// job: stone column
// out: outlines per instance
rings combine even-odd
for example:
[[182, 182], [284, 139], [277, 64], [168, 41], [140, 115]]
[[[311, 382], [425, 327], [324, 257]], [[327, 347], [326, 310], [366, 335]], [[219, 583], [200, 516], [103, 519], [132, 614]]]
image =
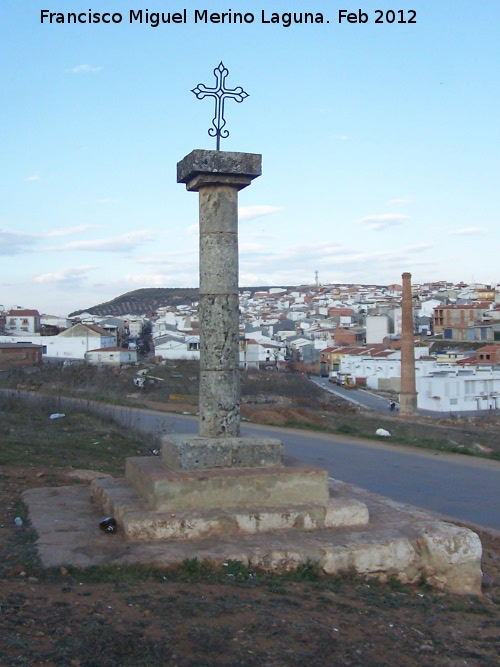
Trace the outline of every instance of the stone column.
[[188, 191], [199, 192], [200, 256], [200, 384], [199, 405], [200, 413], [199, 436], [209, 438], [238, 437], [240, 432], [239, 324], [238, 261], [238, 191], [249, 185], [253, 179], [261, 175], [261, 156], [256, 154], [195, 150], [177, 164], [177, 182], [185, 183]]
[[400, 415], [412, 415], [416, 413], [417, 409], [417, 397], [415, 377], [414, 336], [413, 307], [411, 285], [411, 273], [406, 272], [402, 274], [403, 287], [402, 298], [402, 329], [401, 352], [401, 381], [400, 404]]

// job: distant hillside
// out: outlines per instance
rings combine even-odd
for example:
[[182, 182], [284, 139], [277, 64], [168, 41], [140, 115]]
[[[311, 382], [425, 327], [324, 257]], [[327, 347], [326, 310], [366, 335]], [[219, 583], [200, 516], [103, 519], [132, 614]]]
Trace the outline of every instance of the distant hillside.
[[[68, 317], [74, 317], [86, 312], [99, 316], [121, 316], [129, 314], [138, 315], [156, 311], [160, 307], [190, 304], [199, 300], [199, 288], [143, 288], [126, 293], [107, 302], [72, 312]], [[240, 291], [249, 291], [253, 293], [257, 291], [268, 291], [272, 286], [259, 286], [255, 287], [241, 287]], [[281, 286], [285, 289], [293, 289], [293, 286]]]

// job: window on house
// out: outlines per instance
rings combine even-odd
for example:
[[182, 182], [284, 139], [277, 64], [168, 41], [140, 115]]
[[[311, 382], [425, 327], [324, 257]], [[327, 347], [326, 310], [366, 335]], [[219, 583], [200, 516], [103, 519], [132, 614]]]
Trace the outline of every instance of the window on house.
[[24, 318], [22, 320], [22, 324], [24, 325], [28, 325], [28, 319]]

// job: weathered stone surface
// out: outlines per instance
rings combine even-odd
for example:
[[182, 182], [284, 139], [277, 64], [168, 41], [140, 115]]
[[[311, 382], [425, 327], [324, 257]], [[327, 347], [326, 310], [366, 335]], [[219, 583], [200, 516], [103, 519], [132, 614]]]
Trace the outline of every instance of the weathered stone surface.
[[173, 470], [198, 470], [214, 468], [254, 468], [282, 466], [284, 462], [284, 448], [280, 440], [268, 438], [204, 438], [196, 436], [178, 435], [167, 435], [162, 438], [161, 445], [161, 460], [164, 465]]
[[[236, 382], [237, 394], [231, 393], [231, 400], [240, 403], [239, 358], [239, 326], [238, 317], [234, 317], [234, 312], [238, 313], [238, 295], [209, 295], [202, 299], [200, 303], [200, 318], [203, 323], [203, 335], [200, 340], [200, 370], [218, 372], [238, 370], [238, 373], [231, 377], [225, 378], [215, 375], [212, 381], [224, 388], [223, 381]], [[211, 402], [210, 395], [200, 397], [200, 405]], [[210, 386], [208, 390], [210, 393], [218, 388]]]
[[234, 187], [227, 185], [221, 185], [217, 186], [204, 188], [199, 194], [199, 222], [200, 232], [210, 234], [224, 233], [237, 236], [238, 232], [238, 198]]
[[261, 173], [261, 156], [253, 154], [195, 150], [178, 163], [178, 182], [186, 183], [187, 190], [199, 192], [200, 250], [200, 425], [199, 432], [201, 436], [211, 438], [238, 437], [240, 432], [239, 326], [238, 271], [238, 191]]
[[296, 504], [292, 506], [278, 506], [266, 509], [253, 507], [237, 508], [202, 509], [195, 511], [186, 511], [182, 509], [163, 511], [144, 509], [140, 496], [122, 479], [108, 479], [92, 484], [91, 491], [94, 502], [102, 508], [106, 514], [114, 517], [129, 539], [149, 541], [171, 539], [194, 540], [223, 535], [227, 536], [250, 535], [286, 530], [316, 531], [331, 528], [359, 527], [368, 525], [369, 516], [366, 505], [355, 499], [342, 497], [330, 498], [325, 504]]
[[[200, 256], [203, 256], [203, 261], [200, 265], [200, 297], [205, 294], [212, 295], [224, 294], [238, 297], [238, 257], [237, 236], [227, 233], [200, 234]], [[239, 302], [235, 312], [239, 314]]]
[[327, 471], [316, 467], [297, 463], [291, 465], [263, 468], [253, 468], [193, 470], [175, 471], [165, 467], [154, 457], [134, 457], [126, 459], [126, 479], [143, 499], [146, 507], [157, 510], [174, 511], [202, 510], [206, 511], [212, 509], [258, 506], [263, 509], [278, 506], [288, 506], [307, 503], [326, 503], [328, 499]]
[[434, 585], [441, 588], [462, 586], [464, 592], [475, 592], [480, 587], [482, 574], [477, 567], [477, 562], [481, 560], [482, 546], [479, 537], [475, 533], [468, 529], [451, 524], [437, 525], [422, 527], [421, 536], [417, 543], [421, 558], [425, 565], [427, 579]]
[[327, 514], [331, 519], [338, 510], [339, 516], [334, 520], [338, 527], [364, 526], [368, 521], [368, 514], [365, 506], [363, 521], [361, 509], [353, 503], [342, 502], [331, 506], [298, 506], [294, 508], [276, 508], [265, 512], [254, 509], [238, 510], [214, 510], [202, 513], [152, 513], [139, 510], [122, 514], [120, 523], [129, 539], [135, 541], [152, 541], [170, 539], [193, 540], [212, 538], [218, 536], [256, 535], [287, 530], [321, 530], [329, 527], [326, 522]]
[[238, 437], [240, 433], [240, 373], [238, 367], [228, 371], [202, 370], [200, 364], [199, 411], [199, 433], [201, 437], [214, 438]]
[[[23, 493], [23, 501], [28, 505], [30, 521], [39, 536], [36, 545], [43, 567], [67, 565], [82, 567], [107, 563], [119, 564], [132, 563], [173, 565], [193, 556], [220, 565], [230, 559], [268, 570], [286, 571], [311, 561], [330, 574], [341, 574], [354, 571], [383, 581], [394, 575], [405, 584], [422, 580], [432, 586], [457, 593], [481, 593], [481, 547], [477, 535], [469, 530], [434, 518], [424, 512], [341, 482], [332, 481], [330, 488], [332, 496], [326, 507], [333, 501], [352, 500], [365, 504], [370, 514], [369, 524], [340, 528], [327, 528], [311, 531], [297, 528], [263, 531], [267, 526], [284, 525], [282, 516], [274, 508], [259, 511], [254, 517], [248, 507], [227, 512], [230, 518], [229, 526], [237, 515], [242, 528], [258, 529], [253, 533], [220, 534], [202, 539], [185, 539], [186, 534], [194, 535], [214, 520], [206, 516], [203, 521], [191, 520], [187, 512], [175, 530], [179, 539], [145, 540], [133, 541], [126, 538], [121, 519], [117, 518], [120, 529], [111, 538], [98, 529], [104, 511], [115, 506], [120, 517], [119, 505], [127, 509], [132, 525], [133, 514], [141, 509], [140, 499], [124, 480], [103, 479], [92, 481], [92, 486], [105, 486], [111, 499], [105, 510], [97, 506], [98, 494], [93, 491], [95, 504], [89, 502], [87, 485], [73, 485], [66, 487], [33, 489]], [[292, 521], [296, 517], [297, 507], [288, 507], [283, 515], [289, 514]], [[181, 512], [170, 512], [172, 520], [181, 519]], [[223, 518], [226, 511], [219, 513], [219, 521], [226, 527]], [[200, 517], [202, 512], [190, 514]]]
[[177, 182], [187, 184], [200, 175], [204, 176], [209, 175], [227, 177], [246, 178], [249, 184], [251, 180], [261, 175], [262, 171], [262, 155], [256, 154], [234, 152], [202, 150], [197, 149], [190, 153], [177, 164]]

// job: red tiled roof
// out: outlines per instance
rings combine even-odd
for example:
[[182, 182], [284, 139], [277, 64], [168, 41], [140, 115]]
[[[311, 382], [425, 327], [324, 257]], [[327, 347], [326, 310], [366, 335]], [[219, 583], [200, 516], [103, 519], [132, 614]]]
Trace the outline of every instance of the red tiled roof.
[[36, 310], [24, 309], [15, 309], [13, 310], [8, 311], [7, 316], [13, 316], [22, 317], [31, 316], [36, 317], [40, 317], [40, 313]]

